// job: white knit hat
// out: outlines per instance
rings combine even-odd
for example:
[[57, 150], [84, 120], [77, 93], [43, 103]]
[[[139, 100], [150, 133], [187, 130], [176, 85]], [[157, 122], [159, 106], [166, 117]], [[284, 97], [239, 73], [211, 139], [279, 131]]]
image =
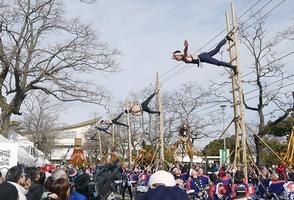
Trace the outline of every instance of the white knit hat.
[[176, 184], [174, 177], [171, 173], [168, 172], [163, 170], [159, 170], [152, 175], [151, 176], [148, 183], [149, 187], [154, 188], [154, 186], [158, 184], [158, 185], [162, 185], [170, 187], [175, 186]]

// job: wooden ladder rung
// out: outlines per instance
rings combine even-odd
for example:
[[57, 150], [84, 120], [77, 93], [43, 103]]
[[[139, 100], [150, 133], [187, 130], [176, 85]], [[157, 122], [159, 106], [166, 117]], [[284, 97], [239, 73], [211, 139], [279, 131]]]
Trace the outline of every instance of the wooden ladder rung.
[[228, 51], [230, 51], [234, 46], [235, 48], [235, 44], [237, 43], [233, 42], [229, 47], [227, 50]]
[[236, 58], [238, 57], [235, 57], [231, 59], [230, 64], [231, 64], [238, 59]]

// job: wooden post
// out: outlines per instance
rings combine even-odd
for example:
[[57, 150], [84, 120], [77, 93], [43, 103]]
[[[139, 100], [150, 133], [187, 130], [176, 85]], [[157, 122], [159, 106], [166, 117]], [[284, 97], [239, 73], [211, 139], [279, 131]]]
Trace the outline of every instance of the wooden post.
[[156, 77], [156, 81], [157, 97], [157, 108], [160, 113], [159, 118], [159, 130], [160, 150], [159, 157], [160, 155], [159, 162], [159, 168], [162, 169], [164, 168], [164, 136], [163, 119], [162, 105], [160, 93], [160, 88], [159, 75], [157, 71]]
[[[132, 147], [131, 138], [132, 140], [131, 136], [131, 132], [130, 119], [129, 112], [127, 112], [127, 116], [128, 130], [128, 144], [129, 156], [128, 154], [129, 161], [128, 166], [130, 170], [132, 166]], [[126, 100], [126, 110], [128, 110], [128, 100]]]
[[102, 150], [102, 144], [101, 137], [101, 133], [102, 132], [98, 131], [98, 137], [99, 143], [99, 147], [100, 159], [102, 160], [103, 153]]
[[112, 124], [111, 128], [112, 126], [112, 148], [114, 152], [115, 146], [115, 126]]
[[241, 79], [240, 74], [239, 56], [238, 45], [238, 36], [236, 20], [234, 4], [231, 2], [231, 20], [232, 28], [230, 31], [230, 26], [228, 14], [226, 11], [226, 17], [227, 29], [228, 33], [233, 37], [234, 42], [229, 41], [229, 48], [231, 63], [237, 66], [237, 73], [235, 76], [231, 71], [232, 84], [232, 88], [234, 107], [235, 127], [236, 143], [235, 150], [234, 167], [240, 163], [242, 169], [247, 181], [248, 180], [247, 173], [247, 168], [246, 137], [245, 118], [244, 107], [243, 92]]
[[[236, 82], [232, 72], [231, 73], [231, 77], [230, 77], [232, 82], [232, 86], [233, 104], [234, 117], [235, 131], [236, 144], [235, 147], [235, 153], [233, 165], [235, 168], [237, 165], [237, 161], [240, 156], [238, 152], [239, 146], [239, 127], [237, 122], [238, 112], [237, 100], [236, 93]], [[225, 12], [226, 18], [226, 27], [228, 34], [230, 31], [230, 27], [229, 16], [228, 11]], [[229, 52], [230, 60], [233, 60], [233, 52], [230, 50]], [[232, 46], [231, 41], [229, 41], [229, 46]]]

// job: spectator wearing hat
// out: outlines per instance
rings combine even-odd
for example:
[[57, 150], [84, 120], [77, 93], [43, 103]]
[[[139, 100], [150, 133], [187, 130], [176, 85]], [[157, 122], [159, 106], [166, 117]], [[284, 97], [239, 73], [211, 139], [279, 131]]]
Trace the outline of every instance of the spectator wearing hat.
[[23, 166], [17, 165], [19, 166], [15, 166], [9, 169], [6, 175], [6, 181], [15, 186], [18, 192], [19, 200], [27, 200], [26, 195], [28, 192], [28, 190], [27, 190], [31, 185], [31, 181], [27, 176], [25, 173], [25, 169]]
[[187, 195], [183, 190], [176, 186], [176, 183], [174, 178], [172, 174], [163, 170], [159, 170], [152, 175], [151, 176], [148, 184], [151, 189], [146, 193], [143, 199], [146, 200], [188, 200], [188, 196]]
[[18, 192], [17, 188], [13, 185], [10, 183], [6, 181], [0, 184], [0, 200], [15, 200], [19, 199]]
[[184, 189], [186, 180], [185, 175], [182, 175], [182, 173], [180, 169], [181, 168], [175, 167], [171, 169], [171, 171], [173, 175], [176, 182], [176, 185], [181, 188]]

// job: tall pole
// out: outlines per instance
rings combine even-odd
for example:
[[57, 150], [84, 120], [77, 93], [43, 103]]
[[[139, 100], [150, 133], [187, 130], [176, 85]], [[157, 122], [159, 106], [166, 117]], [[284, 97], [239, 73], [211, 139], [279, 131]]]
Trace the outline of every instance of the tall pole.
[[115, 135], [114, 137], [115, 133], [115, 126], [112, 124], [111, 128], [112, 126], [112, 148], [114, 152], [115, 144]]
[[[242, 163], [243, 171], [247, 181], [248, 181], [247, 166], [246, 140], [246, 136], [245, 119], [244, 107], [243, 90], [241, 80], [240, 73], [238, 73], [237, 78], [238, 87], [239, 99], [240, 118], [239, 119], [240, 127], [242, 136], [241, 137], [242, 145], [241, 149], [242, 153]], [[237, 32], [233, 35], [235, 36], [234, 40], [235, 40], [236, 63], [237, 67], [237, 71], [240, 72], [239, 56], [238, 45], [238, 32]], [[232, 21], [233, 27], [237, 27], [236, 21], [235, 8], [234, 4], [232, 3], [231, 2]]]
[[164, 136], [163, 119], [162, 104], [160, 92], [160, 88], [159, 75], [157, 71], [156, 77], [156, 81], [157, 97], [157, 108], [160, 113], [159, 118], [159, 130], [160, 148], [160, 159], [159, 168], [162, 169], [164, 168], [163, 163], [164, 165]]
[[98, 131], [98, 137], [99, 143], [99, 147], [100, 159], [102, 160], [103, 153], [102, 150], [102, 146], [101, 133], [102, 132]]
[[[224, 123], [224, 119], [225, 113], [224, 113], [226, 106], [227, 105], [221, 105], [222, 113], [222, 127], [223, 125], [222, 130], [223, 132], [225, 130]], [[226, 140], [224, 135], [224, 151], [226, 151]]]
[[[131, 138], [132, 140], [131, 135], [131, 131], [130, 120], [129, 111], [128, 113], [127, 111], [127, 115], [128, 131], [128, 144], [129, 156], [128, 154], [129, 161], [128, 166], [130, 170], [132, 166], [132, 147]], [[126, 110], [128, 111], [128, 100], [126, 100]]]
[[[237, 118], [238, 120], [238, 111], [239, 113], [238, 106], [237, 96], [236, 92], [237, 88], [236, 81], [234, 77], [231, 72], [231, 75], [232, 86], [233, 104], [234, 117], [235, 131], [235, 136], [236, 140], [235, 149], [235, 154], [234, 159], [233, 166], [236, 167], [238, 163], [236, 162], [238, 161], [240, 157], [239, 144], [240, 144], [239, 139], [239, 135], [240, 129], [238, 125]], [[226, 27], [228, 34], [230, 31], [230, 24], [228, 11], [227, 10], [225, 14], [226, 16]], [[229, 50], [230, 60], [233, 60], [234, 58], [233, 52], [231, 46], [233, 46], [232, 42], [230, 40], [229, 42], [230, 48]]]
[[[247, 175], [247, 169], [246, 138], [245, 117], [244, 108], [243, 91], [241, 79], [240, 74], [239, 55], [238, 46], [238, 33], [237, 28], [235, 10], [234, 5], [235, 4], [231, 3], [231, 21], [232, 29], [233, 30], [229, 31], [230, 25], [228, 18], [228, 13], [226, 12], [227, 31], [233, 36], [234, 42], [229, 42], [229, 49], [231, 61], [229, 62], [232, 64], [234, 63], [237, 67], [237, 74], [234, 76], [232, 76], [233, 93], [234, 103], [234, 107], [236, 138], [235, 154], [234, 165], [235, 166], [240, 163], [240, 167], [244, 170], [243, 171], [247, 181], [248, 180]], [[234, 57], [232, 56], [234, 51]]]

